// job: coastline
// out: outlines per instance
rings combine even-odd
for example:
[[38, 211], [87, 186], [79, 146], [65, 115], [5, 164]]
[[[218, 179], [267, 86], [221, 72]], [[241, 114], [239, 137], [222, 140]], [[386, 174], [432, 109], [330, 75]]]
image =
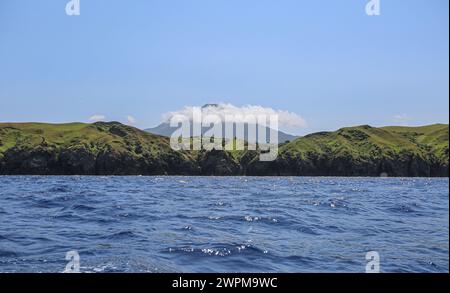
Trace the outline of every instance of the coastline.
[[438, 124], [419, 127], [391, 127], [375, 128], [367, 125], [343, 128], [333, 132], [324, 132], [314, 133], [279, 145], [278, 157], [274, 161], [264, 162], [259, 160], [260, 151], [246, 150], [176, 151], [171, 148], [169, 138], [153, 134], [116, 122], [102, 122], [90, 124], [79, 123], [61, 124], [29, 123], [0, 123], [0, 175], [39, 175], [150, 176], [154, 175], [193, 176], [284, 176], [367, 177], [449, 177], [448, 138], [448, 125]]

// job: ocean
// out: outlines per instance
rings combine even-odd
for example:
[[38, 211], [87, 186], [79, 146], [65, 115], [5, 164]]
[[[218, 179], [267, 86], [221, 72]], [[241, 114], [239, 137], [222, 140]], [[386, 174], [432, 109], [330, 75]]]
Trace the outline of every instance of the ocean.
[[79, 271], [84, 272], [360, 272], [365, 272], [368, 262], [366, 258], [367, 252], [375, 252], [379, 257], [380, 272], [449, 272], [449, 178], [336, 178], [314, 177], [99, 177], [79, 176], [0, 176], [0, 272], [63, 272], [70, 260], [66, 260], [66, 253], [73, 250], [79, 257]]

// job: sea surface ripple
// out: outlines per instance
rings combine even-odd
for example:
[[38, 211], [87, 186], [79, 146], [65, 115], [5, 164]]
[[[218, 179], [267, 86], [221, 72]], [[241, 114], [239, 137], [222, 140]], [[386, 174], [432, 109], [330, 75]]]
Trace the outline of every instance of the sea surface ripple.
[[364, 272], [367, 262], [365, 258], [367, 251], [377, 251], [380, 257], [381, 272], [449, 272], [449, 178], [438, 179], [418, 178], [342, 178], [307, 177], [97, 177], [73, 176], [0, 176], [0, 272], [62, 272], [67, 264], [66, 252], [75, 250], [80, 254], [81, 272]]

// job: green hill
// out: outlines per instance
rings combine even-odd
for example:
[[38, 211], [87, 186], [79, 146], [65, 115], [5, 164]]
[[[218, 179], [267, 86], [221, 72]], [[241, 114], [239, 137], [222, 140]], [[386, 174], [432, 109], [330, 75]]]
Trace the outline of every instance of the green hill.
[[173, 151], [170, 147], [168, 139], [158, 136], [115, 122], [105, 123], [99, 122], [92, 124], [77, 123], [63, 124], [21, 123], [6, 123], [0, 124], [0, 174], [112, 174], [116, 175], [187, 174], [198, 172], [188, 153]]
[[402, 127], [396, 126], [376, 128], [365, 125], [340, 129], [334, 132], [323, 132], [311, 134], [280, 145], [278, 158], [272, 162], [259, 162], [258, 151], [175, 151], [170, 148], [169, 139], [114, 122], [99, 122], [92, 124], [77, 123], [63, 124], [23, 123], [0, 123], [0, 174], [39, 174], [122, 175], [274, 175], [331, 176], [448, 176], [448, 125], [439, 124], [420, 127]]
[[448, 176], [448, 125], [438, 125], [419, 127], [391, 127], [375, 128], [366, 125], [362, 126], [343, 128], [333, 132], [323, 132], [311, 134], [281, 146], [278, 159], [274, 162], [265, 163], [259, 162], [255, 158], [250, 164], [247, 173], [256, 175], [265, 174], [270, 170], [270, 175], [298, 175], [347, 176]]

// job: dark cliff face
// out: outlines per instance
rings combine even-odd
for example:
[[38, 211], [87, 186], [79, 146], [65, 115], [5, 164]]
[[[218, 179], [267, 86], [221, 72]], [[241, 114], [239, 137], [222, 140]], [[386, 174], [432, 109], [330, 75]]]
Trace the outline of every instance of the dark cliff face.
[[201, 169], [201, 174], [204, 175], [224, 176], [237, 175], [243, 175], [242, 169], [240, 165], [232, 155], [228, 152], [217, 150], [212, 150], [210, 151], [203, 151], [198, 155], [197, 162]]
[[161, 158], [156, 158], [146, 154], [138, 157], [106, 148], [95, 153], [85, 149], [79, 149], [40, 148], [36, 149], [13, 149], [6, 152], [0, 164], [0, 174], [17, 175], [194, 175], [199, 174], [198, 166], [176, 154], [164, 154]]
[[300, 176], [363, 176], [378, 177], [382, 176], [401, 177], [437, 177], [448, 176], [448, 167], [411, 154], [404, 157], [384, 158], [362, 161], [349, 156], [342, 156], [334, 157], [330, 156], [316, 157], [304, 159], [297, 157], [282, 156], [273, 162], [252, 162], [247, 168], [247, 175]]
[[77, 123], [60, 125], [40, 124], [0, 124], [0, 174], [7, 175], [19, 174], [24, 175], [209, 175], [220, 176], [239, 175], [272, 176], [448, 176], [448, 125], [435, 125], [413, 128], [397, 127], [375, 128], [368, 126], [345, 128], [335, 132], [313, 134], [280, 146], [278, 158], [272, 162], [259, 162], [259, 151], [239, 151], [227, 152], [218, 150], [194, 152], [187, 151], [179, 152], [171, 149], [168, 138], [153, 135], [116, 122], [87, 124]]

